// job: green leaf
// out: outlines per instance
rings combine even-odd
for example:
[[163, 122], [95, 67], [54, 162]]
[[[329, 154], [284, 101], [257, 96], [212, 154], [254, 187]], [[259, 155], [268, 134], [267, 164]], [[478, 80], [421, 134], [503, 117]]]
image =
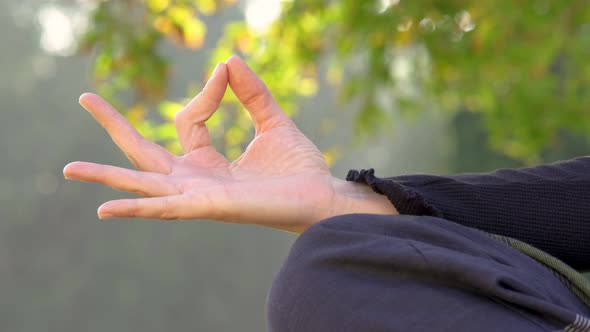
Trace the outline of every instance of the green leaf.
[[181, 104], [169, 101], [164, 101], [159, 104], [158, 110], [161, 116], [168, 121], [173, 121], [175, 117], [176, 113], [178, 113], [184, 106]]

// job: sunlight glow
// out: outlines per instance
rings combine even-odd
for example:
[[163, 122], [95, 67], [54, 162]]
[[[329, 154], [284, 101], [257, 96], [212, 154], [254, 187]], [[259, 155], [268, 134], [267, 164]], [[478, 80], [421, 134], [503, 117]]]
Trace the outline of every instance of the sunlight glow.
[[409, 80], [411, 76], [412, 70], [412, 64], [409, 57], [405, 54], [401, 54], [395, 57], [395, 61], [392, 61], [391, 73], [394, 78], [399, 81], [403, 81], [404, 82]]
[[84, 30], [87, 24], [86, 8], [82, 7], [76, 10], [62, 7], [54, 4], [45, 4], [38, 9], [36, 17], [41, 29], [40, 45], [43, 50], [50, 54], [64, 56], [71, 55], [74, 51], [76, 38], [77, 34]]
[[422, 30], [427, 32], [431, 32], [435, 31], [437, 27], [435, 22], [434, 21], [434, 20], [429, 17], [425, 17], [419, 22], [419, 26]]
[[412, 28], [413, 22], [413, 20], [412, 19], [408, 17], [404, 17], [399, 25], [397, 29], [402, 32], [408, 31]]
[[383, 13], [384, 12], [390, 8], [399, 4], [400, 0], [379, 0], [379, 6], [378, 11], [379, 13]]
[[56, 6], [52, 5], [43, 6], [38, 12], [37, 17], [42, 28], [42, 32], [40, 42], [41, 48], [49, 53], [61, 55], [67, 55], [69, 54], [74, 42], [74, 35], [72, 23], [63, 10]]
[[284, 1], [278, 0], [249, 0], [246, 5], [245, 14], [246, 21], [249, 27], [256, 32], [263, 33], [267, 31], [271, 24], [279, 18], [281, 11], [281, 3]]
[[462, 11], [456, 15], [455, 20], [458, 25], [460, 29], [466, 32], [472, 31], [475, 27], [476, 26], [472, 19], [471, 15], [466, 11]]
[[430, 62], [428, 52], [424, 46], [412, 46], [410, 47], [393, 49], [388, 55], [389, 67], [389, 73], [396, 85], [395, 95], [407, 97], [411, 96], [417, 96], [420, 92], [422, 88], [421, 83], [429, 74], [430, 70]]

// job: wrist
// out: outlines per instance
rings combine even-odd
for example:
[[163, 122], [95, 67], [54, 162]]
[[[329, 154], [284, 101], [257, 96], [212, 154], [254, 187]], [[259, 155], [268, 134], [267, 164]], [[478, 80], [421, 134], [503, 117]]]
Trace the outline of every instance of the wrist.
[[354, 213], [383, 214], [397, 215], [399, 213], [395, 207], [386, 196], [377, 193], [371, 188], [365, 184], [342, 180], [334, 177], [331, 182], [334, 189], [336, 205], [334, 205], [333, 214], [334, 216], [338, 215]]

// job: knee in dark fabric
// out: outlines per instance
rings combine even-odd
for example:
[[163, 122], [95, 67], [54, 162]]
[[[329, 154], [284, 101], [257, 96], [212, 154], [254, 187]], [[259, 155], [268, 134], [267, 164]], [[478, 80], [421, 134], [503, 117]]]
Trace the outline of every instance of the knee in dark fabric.
[[[488, 251], [483, 244], [490, 244], [493, 251], [499, 250], [494, 242], [480, 232], [455, 227], [452, 223], [429, 217], [391, 216], [355, 214], [330, 218], [311, 227], [296, 240], [282, 268], [276, 277], [269, 294], [267, 306], [268, 331], [273, 332], [356, 332], [360, 331], [389, 332], [413, 330], [480, 331], [513, 331], [538, 331], [538, 323], [506, 306], [493, 301], [485, 294], [469, 290], [478, 285], [465, 285], [467, 273], [480, 273], [482, 264], [498, 264], [492, 258], [486, 259]], [[497, 321], [504, 321], [505, 325], [497, 326]], [[486, 274], [482, 278], [494, 277]], [[478, 259], [464, 259], [472, 256]]]
[[[373, 301], [374, 292], [381, 288], [387, 289], [387, 280], [382, 276], [387, 268], [379, 262], [384, 258], [372, 249], [382, 236], [370, 229], [384, 220], [384, 216], [362, 215], [345, 215], [325, 220], [311, 227], [298, 237], [274, 281], [268, 297], [267, 310], [269, 332], [312, 331], [357, 331], [360, 327], [355, 327], [350, 324], [364, 324], [361, 317], [353, 318], [356, 314], [370, 320], [371, 313], [363, 312], [351, 312], [351, 307], [358, 306]], [[412, 251], [404, 240], [399, 249]], [[388, 242], [391, 247], [394, 241], [389, 237]], [[382, 331], [375, 328], [370, 331]], [[337, 326], [342, 323], [347, 326]]]

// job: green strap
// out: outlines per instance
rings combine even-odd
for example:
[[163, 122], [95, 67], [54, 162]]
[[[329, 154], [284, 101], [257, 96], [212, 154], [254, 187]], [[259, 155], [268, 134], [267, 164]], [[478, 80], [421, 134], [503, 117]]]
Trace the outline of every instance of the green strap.
[[524, 242], [512, 238], [489, 233], [488, 234], [494, 238], [508, 245], [534, 259], [547, 267], [570, 289], [588, 306], [590, 306], [590, 281], [577, 271], [558, 259]]

